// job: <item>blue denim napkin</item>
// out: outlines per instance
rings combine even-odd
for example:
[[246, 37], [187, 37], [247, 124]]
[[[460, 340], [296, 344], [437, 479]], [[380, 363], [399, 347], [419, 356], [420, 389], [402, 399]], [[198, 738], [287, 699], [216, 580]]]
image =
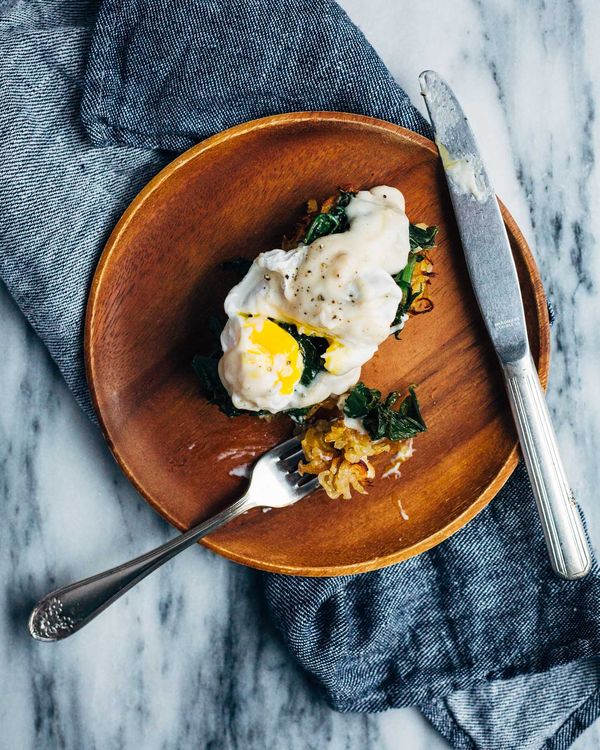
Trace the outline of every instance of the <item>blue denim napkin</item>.
[[[0, 61], [0, 76], [10, 81], [0, 118], [6, 137], [0, 141], [4, 170], [0, 196], [4, 222], [0, 275], [48, 346], [85, 411], [92, 413], [83, 375], [81, 337], [84, 303], [91, 275], [106, 236], [131, 198], [173, 155], [213, 133], [244, 120], [281, 111], [312, 109], [348, 110], [381, 117], [427, 134], [429, 129], [358, 30], [331, 0], [107, 0], [57, 0], [33, 3], [14, 2], [0, 7], [0, 30], [4, 53]], [[377, 711], [394, 706], [416, 705], [455, 748], [502, 749], [566, 748], [600, 713], [600, 589], [597, 569], [583, 582], [563, 582], [550, 572], [528, 480], [520, 467], [499, 496], [469, 525], [440, 546], [416, 558], [378, 572], [351, 577], [316, 579], [265, 576], [266, 601], [288, 646], [334, 708], [343, 711]]]

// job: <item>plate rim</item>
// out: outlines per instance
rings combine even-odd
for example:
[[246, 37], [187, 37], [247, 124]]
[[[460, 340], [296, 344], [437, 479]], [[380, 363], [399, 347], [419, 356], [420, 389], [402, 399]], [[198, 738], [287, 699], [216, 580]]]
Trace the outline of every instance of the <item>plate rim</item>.
[[[302, 111], [267, 116], [245, 122], [220, 132], [198, 143], [178, 156], [157, 173], [136, 195], [126, 208], [107, 239], [97, 263], [87, 297], [84, 325], [83, 349], [86, 378], [91, 399], [98, 422], [109, 449], [126, 477], [149, 505], [173, 526], [181, 531], [187, 530], [137, 480], [112, 438], [102, 413], [95, 385], [93, 358], [93, 326], [98, 293], [105, 272], [122, 235], [146, 200], [174, 173], [189, 161], [233, 138], [241, 136], [251, 131], [292, 123], [314, 122], [351, 123], [390, 133], [421, 146], [437, 157], [437, 150], [433, 142], [421, 135], [391, 122], [353, 113], [334, 111]], [[506, 483], [518, 464], [519, 448], [516, 440], [514, 446], [494, 478], [469, 507], [446, 525], [424, 539], [398, 552], [364, 561], [343, 565], [316, 567], [295, 566], [271, 563], [236, 554], [208, 537], [200, 540], [200, 544], [232, 561], [267, 572], [312, 577], [326, 577], [357, 574], [384, 568], [411, 558], [434, 547], [461, 529], [488, 505]], [[540, 347], [537, 368], [543, 388], [547, 388], [550, 360], [550, 328], [547, 301], [537, 263], [522, 232], [503, 202], [497, 198], [505, 225], [516, 241], [532, 284], [539, 329]]]

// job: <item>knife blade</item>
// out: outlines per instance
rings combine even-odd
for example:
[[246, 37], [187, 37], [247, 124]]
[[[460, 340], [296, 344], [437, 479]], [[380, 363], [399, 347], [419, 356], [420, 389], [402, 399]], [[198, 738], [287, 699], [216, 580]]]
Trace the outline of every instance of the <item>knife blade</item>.
[[484, 166], [473, 134], [463, 111], [453, 93], [440, 76], [432, 71], [425, 71], [420, 77], [421, 88], [435, 133], [435, 138], [443, 163], [454, 210], [471, 280], [484, 322], [501, 361], [508, 362], [521, 358], [527, 352], [527, 335], [523, 306], [516, 269], [505, 227], [491, 183]]
[[587, 575], [591, 567], [591, 557], [580, 515], [567, 479], [539, 377], [531, 356], [518, 277], [506, 230], [495, 194], [468, 121], [455, 95], [446, 82], [436, 72], [428, 70], [421, 73], [419, 80], [443, 166], [471, 281], [483, 320], [499, 359], [526, 466], [530, 477], [552, 567], [562, 578], [573, 579]]

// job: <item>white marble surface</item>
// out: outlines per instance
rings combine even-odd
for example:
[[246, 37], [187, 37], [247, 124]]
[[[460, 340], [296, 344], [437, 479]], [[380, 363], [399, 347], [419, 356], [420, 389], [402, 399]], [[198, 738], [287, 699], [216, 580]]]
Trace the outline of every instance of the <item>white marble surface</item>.
[[[0, 496], [4, 515], [0, 530], [0, 746], [20, 749], [87, 748], [215, 748], [351, 750], [433, 750], [447, 746], [414, 709], [398, 710], [375, 716], [339, 715], [329, 710], [312, 692], [276, 637], [263, 613], [256, 573], [227, 562], [200, 548], [188, 551], [138, 587], [72, 640], [52, 645], [33, 643], [24, 628], [30, 604], [49, 588], [114, 564], [167, 539], [173, 532], [152, 512], [121, 476], [96, 429], [84, 419], [43, 348], [0, 285]], [[600, 540], [600, 510], [593, 491], [600, 483], [600, 394], [596, 383], [600, 349], [600, 261], [594, 242], [600, 235], [600, 215], [593, 207], [600, 190], [600, 169], [594, 162], [600, 138], [594, 115], [600, 101], [600, 5], [594, 0], [577, 2], [564, 0], [343, 0], [342, 4], [367, 35], [405, 89], [418, 101], [417, 74], [424, 68], [436, 68], [453, 84], [473, 122], [495, 184], [530, 240], [550, 296], [560, 312], [553, 334], [553, 355], [549, 399], [570, 473], [597, 547]], [[594, 725], [574, 745], [579, 750], [600, 747], [600, 730]]]

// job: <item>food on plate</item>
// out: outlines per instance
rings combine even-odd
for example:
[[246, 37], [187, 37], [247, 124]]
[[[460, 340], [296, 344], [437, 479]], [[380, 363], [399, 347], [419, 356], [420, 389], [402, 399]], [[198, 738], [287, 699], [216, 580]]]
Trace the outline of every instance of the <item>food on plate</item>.
[[[392, 475], [412, 451], [412, 437], [425, 429], [413, 388], [402, 401], [395, 392], [382, 399], [380, 393], [359, 382], [362, 366], [373, 357], [381, 343], [390, 335], [398, 336], [410, 315], [428, 311], [434, 306], [426, 294], [433, 272], [428, 250], [434, 247], [437, 228], [408, 222], [402, 192], [386, 185], [362, 191], [340, 190], [320, 207], [310, 200], [307, 215], [281, 248], [262, 253], [251, 262], [239, 257], [222, 265], [243, 276], [225, 299], [226, 321], [214, 352], [196, 356], [193, 362], [207, 397], [229, 415], [252, 414], [265, 418], [284, 413], [303, 426], [305, 460], [300, 467], [301, 472], [315, 473], [330, 497], [349, 497], [352, 489], [365, 493], [364, 483], [374, 477], [374, 469], [368, 458], [384, 452], [393, 456]], [[216, 320], [212, 324], [217, 334], [222, 324]]]
[[349, 500], [352, 488], [362, 494], [367, 494], [363, 483], [375, 477], [375, 469], [368, 459], [382, 453], [391, 453], [391, 460], [385, 476], [399, 476], [399, 465], [413, 455], [412, 437], [426, 429], [413, 387], [396, 410], [392, 408], [399, 399], [399, 394], [393, 392], [383, 401], [379, 391], [367, 387], [359, 382], [350, 392], [338, 401], [340, 415], [331, 420], [319, 419], [308, 427], [302, 441], [305, 460], [298, 465], [300, 473], [316, 474], [321, 485], [331, 498], [343, 497]]

